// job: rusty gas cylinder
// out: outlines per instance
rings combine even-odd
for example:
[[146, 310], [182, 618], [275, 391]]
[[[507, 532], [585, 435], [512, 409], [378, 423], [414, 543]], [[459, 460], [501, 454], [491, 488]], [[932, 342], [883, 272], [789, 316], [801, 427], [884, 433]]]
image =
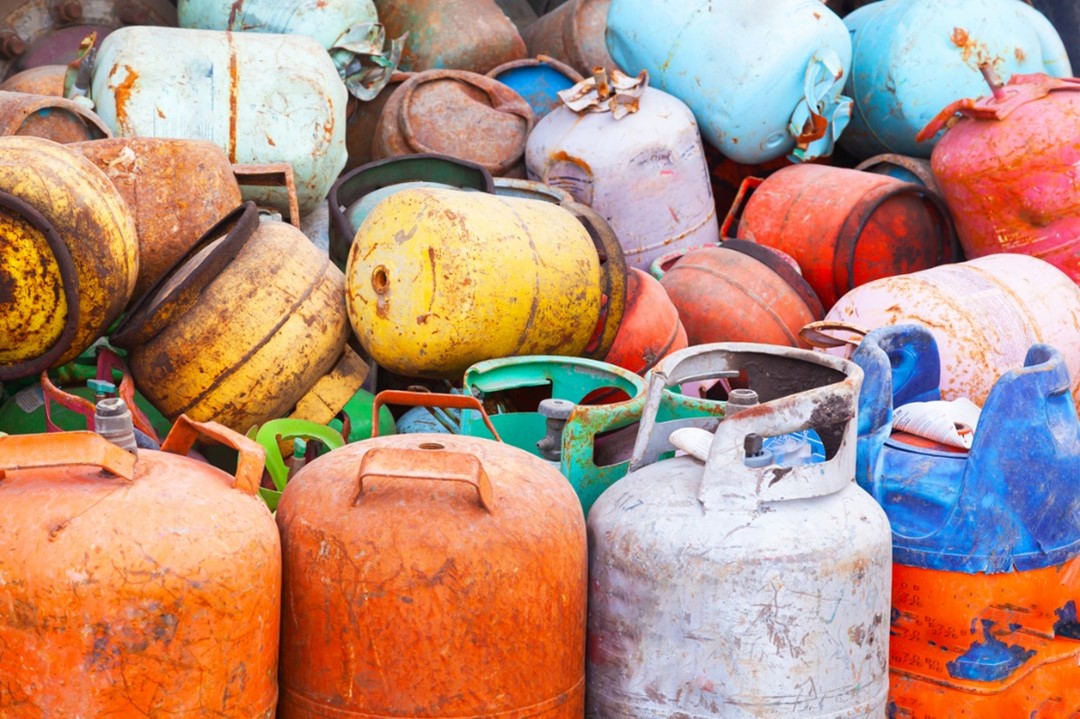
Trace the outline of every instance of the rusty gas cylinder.
[[135, 225], [126, 203], [105, 175], [88, 160], [53, 142], [35, 137], [1, 137], [0, 142], [0, 316], [0, 380], [32, 376], [47, 368], [71, 361], [101, 336], [127, 305], [135, 286], [139, 260]]
[[580, 719], [583, 715], [587, 572], [585, 527], [578, 498], [558, 469], [520, 449], [485, 439], [433, 434], [414, 434], [375, 438], [347, 445], [308, 464], [287, 484], [277, 512], [284, 558], [280, 719], [312, 719], [328, 717], [516, 717]]
[[605, 33], [610, 0], [573, 0], [543, 15], [522, 33], [531, 56], [546, 55], [567, 64], [584, 75], [591, 73], [595, 67], [612, 68], [618, 67], [608, 52], [605, 40]]
[[106, 124], [94, 113], [74, 101], [50, 95], [34, 95], [22, 92], [0, 92], [0, 134], [33, 136], [51, 140], [63, 144], [111, 137], [112, 133]]
[[1045, 75], [1014, 75], [1006, 86], [986, 67], [990, 87], [989, 94], [980, 100], [960, 100], [946, 107], [917, 137], [932, 138], [947, 125], [951, 128], [940, 138], [932, 154], [932, 168], [956, 221], [957, 233], [967, 255], [972, 258], [1005, 251], [1029, 254], [1053, 264], [1076, 281], [1080, 281], [1080, 212], [1076, 200], [1076, 183], [1080, 181], [1080, 79], [1055, 79]]
[[526, 140], [535, 123], [535, 116], [527, 102], [518, 94], [498, 81], [475, 73], [457, 70], [428, 70], [408, 78], [392, 94], [381, 112], [372, 143], [372, 157], [380, 159], [409, 154], [428, 153], [444, 154], [478, 163], [494, 175], [501, 175], [513, 170], [524, 155]]
[[[294, 226], [271, 220], [260, 221], [253, 202], [239, 206], [204, 235], [181, 261], [141, 298], [112, 337], [114, 343], [130, 351], [129, 360], [134, 379], [150, 401], [170, 419], [185, 413], [196, 419], [212, 419], [243, 433], [253, 426], [291, 413], [294, 418], [329, 421], [359, 388], [366, 376], [366, 365], [345, 347], [349, 331], [344, 302], [344, 279], [340, 270]], [[341, 391], [327, 392], [326, 383], [347, 386]], [[313, 405], [318, 417], [303, 409]]]
[[643, 375], [665, 356], [688, 346], [687, 333], [679, 317], [678, 311], [660, 283], [650, 275], [635, 268], [628, 268], [626, 309], [612, 346], [603, 361]]
[[[876, 280], [847, 293], [829, 312], [825, 320], [852, 324], [869, 331], [888, 325], [915, 323], [925, 325], [932, 333], [941, 355], [941, 397], [947, 401], [963, 397], [983, 406], [995, 381], [1007, 371], [1023, 363], [1029, 347], [1042, 342], [1062, 351], [1071, 378], [1073, 399], [1080, 400], [1080, 339], [1075, 328], [1080, 327], [1080, 290], [1065, 274], [1047, 262], [1024, 255], [1002, 253], [904, 275]], [[851, 349], [837, 348], [829, 352], [844, 355]]]
[[[69, 148], [88, 158], [106, 174], [126, 201], [134, 216], [139, 243], [140, 261], [138, 278], [133, 298], [138, 298], [196, 243], [202, 234], [241, 202], [240, 188], [227, 157], [217, 145], [206, 141], [148, 138], [113, 138], [73, 144]], [[198, 184], [198, 192], [192, 192], [193, 183]]]
[[[0, 663], [4, 667], [0, 712], [6, 718], [137, 716], [200, 719], [211, 715], [225, 719], [268, 719], [274, 715], [280, 612], [280, 540], [269, 511], [256, 494], [263, 469], [263, 449], [255, 443], [214, 423], [201, 424], [182, 417], [159, 451], [126, 452], [99, 435], [86, 432], [0, 437], [0, 499], [7, 513], [0, 530]], [[240, 450], [236, 477], [185, 456], [200, 435]]]
[[64, 84], [67, 67], [63, 65], [43, 65], [27, 69], [10, 76], [0, 84], [0, 91], [9, 92], [19, 92], [37, 95], [44, 95], [60, 97], [64, 97]]
[[673, 303], [685, 328], [690, 345], [718, 342], [756, 342], [793, 347], [802, 346], [798, 332], [804, 325], [822, 317], [822, 307], [812, 289], [785, 258], [765, 247], [738, 240], [728, 240], [720, 245], [693, 249], [660, 258], [654, 265], [654, 272]]
[[940, 197], [924, 186], [904, 183], [884, 175], [806, 163], [781, 169], [764, 180], [747, 180], [740, 192], [756, 187], [748, 199], [734, 235], [729, 234], [729, 226], [739, 208], [738, 198], [722, 234], [746, 239], [780, 250], [794, 258], [827, 310], [848, 290], [872, 280], [925, 269], [954, 260], [954, 231], [948, 211]]
[[392, 38], [409, 32], [401, 60], [401, 69], [405, 71], [420, 71], [432, 69], [455, 69], [484, 73], [502, 63], [526, 57], [526, 46], [515, 26], [493, 0], [460, 0], [450, 3], [440, 0], [375, 0], [379, 18]]

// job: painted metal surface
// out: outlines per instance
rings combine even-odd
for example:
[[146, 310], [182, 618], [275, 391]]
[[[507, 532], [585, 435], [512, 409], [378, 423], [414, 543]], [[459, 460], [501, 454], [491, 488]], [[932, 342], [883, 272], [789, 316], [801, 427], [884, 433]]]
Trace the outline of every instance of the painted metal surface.
[[[213, 143], [202, 141], [148, 138], [115, 138], [72, 144], [70, 149], [88, 158], [105, 173], [132, 211], [139, 243], [139, 273], [132, 298], [137, 299], [154, 284], [220, 219], [241, 203], [241, 194], [232, 167], [223, 151]], [[197, 184], [200, 191], [193, 193], [191, 188]]]
[[19, 135], [39, 137], [63, 144], [111, 137], [112, 133], [108, 126], [95, 114], [76, 102], [60, 97], [2, 91], [0, 95], [0, 135]]
[[351, 246], [362, 223], [377, 203], [399, 190], [411, 187], [451, 187], [465, 190], [470, 189], [491, 193], [495, 189], [490, 173], [480, 165], [447, 155], [423, 154], [391, 158], [367, 164], [343, 174], [330, 189], [328, 196], [330, 216], [330, 237], [329, 256], [344, 271]]
[[572, 0], [555, 9], [550, 9], [524, 31], [522, 35], [532, 56], [546, 55], [565, 63], [584, 75], [589, 75], [597, 66], [609, 70], [618, 68], [608, 51], [605, 36], [611, 0]]
[[392, 94], [380, 115], [372, 142], [372, 157], [379, 159], [419, 153], [434, 153], [448, 155], [479, 164], [494, 175], [507, 174], [518, 164], [525, 151], [526, 139], [535, 125], [535, 117], [527, 102], [513, 90], [493, 79], [471, 72], [456, 70], [428, 70], [408, 78]]
[[401, 62], [401, 70], [420, 71], [432, 69], [458, 69], [482, 74], [502, 63], [526, 57], [526, 47], [516, 27], [493, 0], [461, 0], [450, 3], [439, 0], [375, 0], [378, 15], [393, 38], [409, 32]]
[[[914, 323], [927, 327], [933, 335], [941, 356], [941, 395], [946, 401], [963, 397], [983, 406], [997, 377], [1021, 364], [1030, 345], [1044, 343], [1062, 350], [1072, 382], [1074, 399], [1080, 399], [1080, 341], [1075, 328], [1080, 325], [1080, 289], [1068, 277], [1048, 263], [1024, 255], [1000, 254], [871, 282], [846, 294], [825, 317], [827, 321], [847, 322], [868, 330], [891, 325]], [[851, 348], [830, 350], [832, 354], [847, 355]]]
[[562, 104], [558, 96], [559, 92], [570, 88], [583, 80], [582, 75], [571, 67], [553, 58], [543, 56], [507, 62], [487, 72], [488, 76], [508, 86], [524, 98], [529, 104], [538, 120]]
[[955, 259], [956, 234], [945, 201], [923, 186], [905, 183], [883, 175], [813, 164], [784, 167], [764, 180], [746, 180], [740, 194], [753, 187], [734, 234], [728, 229], [739, 204], [738, 199], [725, 224], [723, 234], [749, 240], [774, 248], [792, 257], [826, 309], [831, 308], [845, 292], [873, 280], [926, 269]]
[[[348, 260], [346, 301], [352, 326], [362, 345], [380, 365], [403, 375], [456, 378], [475, 362], [501, 357], [537, 354], [580, 355], [585, 351], [599, 320], [603, 293], [612, 298], [607, 323], [612, 329], [594, 353], [602, 357], [609, 349], [625, 306], [625, 270], [617, 241], [571, 211], [551, 203], [445, 189], [407, 189], [387, 197], [371, 211], [353, 243]], [[608, 261], [601, 263], [593, 238], [603, 242]]]
[[789, 264], [766, 248], [739, 240], [728, 240], [717, 246], [707, 246], [660, 258], [656, 266], [662, 285], [678, 312], [690, 345], [718, 342], [758, 342], [795, 347], [801, 344], [798, 333], [804, 325], [820, 317], [823, 313], [820, 303], [811, 288]]
[[[571, 403], [573, 407], [562, 428], [556, 464], [575, 490], [586, 515], [596, 498], [627, 471], [634, 433], [645, 401], [645, 383], [638, 377], [613, 365], [578, 358], [534, 356], [491, 360], [474, 365], [465, 372], [464, 388], [482, 400], [489, 409], [490, 421], [504, 441], [537, 456], [542, 456], [537, 444], [546, 435], [546, 421], [538, 406], [542, 394]], [[470, 436], [490, 438], [490, 433], [474, 412], [463, 412], [460, 433]], [[604, 403], [593, 402], [599, 395]]]
[[0, 83], [0, 91], [11, 92], [22, 92], [39, 95], [46, 95], [64, 97], [64, 80], [67, 69], [66, 65], [42, 65], [25, 70], [12, 75]]
[[[11, 514], [0, 528], [0, 573], [6, 578], [0, 589], [0, 655], [5, 674], [0, 710], [7, 717], [141, 715], [198, 719], [212, 713], [227, 719], [268, 719], [274, 715], [280, 606], [281, 556], [279, 538], [271, 515], [256, 493], [263, 465], [262, 447], [218, 425], [183, 420], [172, 431], [162, 451], [142, 450], [133, 456], [99, 436], [87, 432], [0, 437], [0, 497]], [[234, 477], [185, 456], [197, 436], [222, 442], [240, 451], [240, 469]]]
[[[170, 418], [185, 413], [194, 418], [211, 418], [238, 431], [288, 414], [327, 374], [340, 370], [348, 377], [357, 373], [334, 365], [341, 360], [349, 329], [344, 304], [344, 277], [298, 229], [282, 222], [260, 221], [254, 204], [245, 203], [215, 226], [137, 304], [112, 336], [113, 343], [130, 351], [129, 361], [135, 381], [154, 405]], [[329, 412], [324, 424], [340, 409], [313, 397], [315, 408]], [[358, 390], [364, 376], [340, 400], [342, 404]]]
[[[689, 455], [665, 460], [633, 470], [599, 497], [589, 515], [590, 569], [587, 717], [883, 717], [887, 690], [888, 625], [891, 570], [890, 533], [884, 512], [853, 482], [856, 445], [855, 407], [863, 372], [856, 366], [802, 350], [747, 344], [727, 344], [687, 349], [668, 358], [653, 374], [637, 444], [652, 433], [665, 384], [710, 374], [749, 372], [756, 380], [764, 367], [777, 362], [788, 371], [777, 375], [779, 392], [765, 403], [719, 422], [704, 460]], [[820, 430], [830, 452], [827, 462], [795, 467], [747, 467], [744, 441], [748, 435], [773, 436], [813, 428]], [[682, 364], [680, 371], [669, 375], [660, 368]]]
[[858, 482], [879, 500], [892, 522], [894, 551], [894, 582], [891, 660], [893, 681], [890, 717], [909, 719], [990, 716], [1066, 717], [1080, 705], [1080, 687], [1073, 676], [1080, 656], [1080, 630], [1075, 613], [1080, 597], [1080, 493], [1074, 480], [1080, 461], [1080, 423], [1070, 392], [1070, 377], [1060, 350], [1041, 343], [1030, 347], [1021, 367], [1010, 369], [994, 385], [978, 420], [970, 452], [913, 442], [891, 428], [894, 410], [908, 403], [938, 399], [941, 365], [933, 335], [921, 325], [900, 325], [876, 330], [867, 335], [852, 357], [866, 372], [860, 403]]
[[[244, 164], [289, 163], [294, 171], [300, 212], [309, 212], [322, 201], [346, 162], [345, 113], [348, 94], [325, 50], [314, 40], [305, 36], [146, 27], [125, 27], [111, 34], [102, 44], [94, 65], [91, 93], [97, 112], [117, 135], [211, 140], [225, 151], [231, 162]], [[263, 204], [287, 207], [284, 190], [264, 188], [244, 195]], [[276, 65], [269, 65], [267, 58], [278, 58]]]
[[604, 361], [628, 370], [636, 374], [643, 375], [665, 356], [688, 346], [688, 337], [677, 310], [661, 284], [649, 274], [635, 268], [629, 268], [627, 278], [627, 298], [626, 309], [615, 340]]
[[978, 65], [989, 62], [1004, 79], [1016, 73], [1044, 72], [1063, 78], [1071, 74], [1070, 64], [1060, 37], [1046, 18], [1026, 3], [1012, 0], [885, 0], [864, 6], [843, 19], [852, 34], [853, 60], [844, 93], [856, 99], [851, 123], [840, 140], [843, 148], [860, 159], [884, 152], [929, 158], [935, 139], [917, 140], [915, 135], [944, 107], [959, 98], [976, 97], [986, 92]]
[[[978, 257], [1003, 251], [1034, 255], [1058, 267], [1075, 281], [1080, 281], [1080, 217], [1074, 188], [1080, 180], [1080, 79], [1057, 80], [1044, 75], [1014, 76], [1005, 87], [989, 72], [992, 94], [979, 101], [963, 100], [947, 107], [927, 127], [920, 136], [933, 136], [948, 123], [954, 123], [933, 149], [932, 165], [956, 222], [957, 231], [967, 257]], [[958, 110], [962, 116], [957, 122], [952, 120]]]
[[5, 77], [19, 71], [44, 65], [65, 65], [75, 59], [77, 51], [83, 39], [92, 33], [97, 33], [97, 42], [102, 41], [111, 31], [126, 25], [149, 25], [176, 26], [176, 4], [163, 0], [8, 0], [0, 4], [0, 77]]
[[[638, 111], [623, 115], [590, 108], [574, 110], [564, 104], [542, 119], [527, 140], [526, 162], [530, 178], [567, 190], [576, 200], [593, 208], [611, 224], [623, 247], [629, 266], [645, 270], [662, 253], [719, 241], [719, 228], [701, 141], [693, 115], [679, 99], [653, 88], [646, 88], [638, 99]], [[575, 87], [575, 95], [584, 92], [583, 83]], [[605, 101], [598, 96], [596, 106]]]
[[613, 0], [608, 17], [607, 44], [613, 58], [628, 74], [647, 69], [655, 87], [677, 96], [693, 110], [705, 139], [730, 158], [747, 165], [765, 162], [822, 139], [832, 139], [846, 122], [847, 99], [841, 100], [838, 93], [851, 65], [851, 45], [844, 23], [818, 0], [773, 0], [764, 4], [755, 0], [697, 1]]
[[400, 58], [405, 38], [398, 38], [387, 44], [385, 31], [380, 23], [372, 0], [293, 0], [289, 2], [273, 0], [179, 0], [177, 7], [179, 27], [211, 30], [305, 35], [314, 39], [327, 50], [350, 92], [363, 101], [373, 99], [389, 80]]
[[122, 312], [134, 290], [138, 269], [138, 250], [135, 225], [128, 207], [106, 176], [89, 161], [48, 140], [30, 137], [0, 137], [0, 192], [3, 196], [0, 226], [0, 364], [0, 380], [32, 376], [46, 368], [71, 361], [97, 339]]
[[314, 460], [288, 483], [277, 513], [284, 555], [279, 719], [312, 719], [329, 716], [490, 717], [532, 717], [576, 719], [583, 715], [587, 565], [584, 522], [576, 495], [556, 469], [520, 450], [488, 440], [444, 435], [401, 435], [358, 442]]

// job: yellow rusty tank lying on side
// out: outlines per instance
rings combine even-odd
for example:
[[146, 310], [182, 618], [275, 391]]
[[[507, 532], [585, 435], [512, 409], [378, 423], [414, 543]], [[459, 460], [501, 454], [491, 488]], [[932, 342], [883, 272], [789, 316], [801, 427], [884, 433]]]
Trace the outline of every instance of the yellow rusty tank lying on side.
[[[600, 320], [603, 294], [613, 298], [605, 329], [618, 328], [625, 304], [625, 264], [618, 242], [605, 223], [585, 207], [453, 190], [424, 188], [401, 190], [376, 205], [358, 231], [347, 262], [347, 305], [352, 326], [364, 347], [380, 365], [403, 375], [459, 378], [470, 365], [483, 360], [518, 355], [578, 355], [584, 352]], [[602, 357], [610, 347], [615, 332], [605, 332], [605, 339], [593, 354]], [[602, 265], [596, 245], [602, 245], [608, 259]]]
[[103, 172], [88, 160], [51, 141], [33, 137], [0, 137], [0, 352], [0, 380], [32, 376], [49, 367], [70, 361], [100, 337], [126, 306], [134, 290], [138, 269], [138, 246], [134, 221], [127, 205]]
[[[299, 402], [301, 411], [291, 416], [327, 422], [361, 386], [368, 366], [344, 347], [350, 331], [344, 303], [344, 275], [298, 229], [286, 223], [260, 219], [255, 204], [248, 202], [237, 208], [204, 235], [186, 257], [145, 294], [112, 338], [115, 344], [130, 350], [129, 363], [135, 380], [148, 399], [171, 420], [182, 414], [201, 421], [211, 419], [241, 432], [263, 422], [289, 414]], [[342, 406], [325, 407], [336, 396]], [[340, 391], [332, 393], [324, 385], [329, 382]]]

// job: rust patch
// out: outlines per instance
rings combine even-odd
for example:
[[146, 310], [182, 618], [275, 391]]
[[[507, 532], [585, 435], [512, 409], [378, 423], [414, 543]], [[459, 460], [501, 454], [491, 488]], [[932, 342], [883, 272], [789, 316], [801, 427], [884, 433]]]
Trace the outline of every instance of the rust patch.
[[[114, 94], [117, 123], [126, 129], [130, 129], [128, 126], [128, 117], [126, 105], [130, 97], [133, 85], [137, 80], [139, 76], [129, 64], [123, 66], [126, 71], [127, 75], [123, 81], [116, 87]], [[115, 73], [117, 67], [114, 67], [110, 76]]]
[[160, 119], [166, 119], [166, 116], [160, 108], [161, 107], [156, 107], [156, 113]]
[[591, 176], [594, 173], [591, 167], [584, 159], [569, 155], [563, 150], [559, 150], [551, 154], [551, 160], [558, 162], [566, 162], [578, 166]]
[[230, 51], [229, 62], [229, 107], [230, 111], [229, 124], [229, 134], [228, 155], [231, 162], [236, 163], [237, 127], [238, 93], [238, 60], [231, 33], [227, 33]]
[[233, 30], [236, 19], [241, 10], [244, 0], [235, 0], [231, 5], [226, 29]]
[[1021, 47], [1017, 47], [1014, 52], [1014, 55], [1018, 62], [1022, 62], [1026, 60], [1026, 54]]

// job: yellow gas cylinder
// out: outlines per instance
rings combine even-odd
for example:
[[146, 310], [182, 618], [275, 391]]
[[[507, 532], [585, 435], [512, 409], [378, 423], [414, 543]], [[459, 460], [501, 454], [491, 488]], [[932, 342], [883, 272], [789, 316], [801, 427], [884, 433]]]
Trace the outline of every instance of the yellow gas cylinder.
[[403, 375], [460, 378], [465, 370], [478, 361], [516, 355], [582, 355], [601, 319], [602, 298], [608, 297], [610, 306], [599, 346], [586, 356], [602, 357], [610, 348], [625, 305], [625, 263], [618, 241], [601, 218], [582, 206], [444, 189], [423, 188], [398, 191], [375, 206], [357, 233], [349, 255], [346, 272], [346, 301], [352, 326], [365, 349], [380, 365]]
[[130, 350], [129, 363], [134, 379], [146, 397], [169, 419], [185, 414], [200, 421], [211, 419], [239, 432], [286, 415], [327, 423], [359, 389], [367, 374], [367, 365], [345, 346], [350, 331], [344, 303], [344, 278], [339, 269], [294, 226], [278, 221], [261, 221], [253, 202], [238, 207], [207, 232], [180, 262], [143, 296], [111, 338], [116, 345]]
[[49, 367], [69, 362], [97, 339], [121, 313], [133, 293], [138, 270], [138, 246], [134, 220], [126, 204], [104, 173], [88, 160], [49, 140], [25, 136], [0, 137], [0, 380], [32, 376]]

